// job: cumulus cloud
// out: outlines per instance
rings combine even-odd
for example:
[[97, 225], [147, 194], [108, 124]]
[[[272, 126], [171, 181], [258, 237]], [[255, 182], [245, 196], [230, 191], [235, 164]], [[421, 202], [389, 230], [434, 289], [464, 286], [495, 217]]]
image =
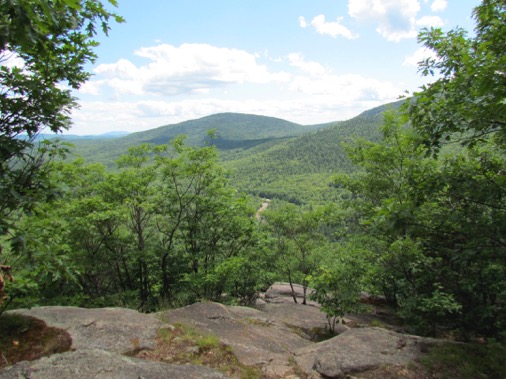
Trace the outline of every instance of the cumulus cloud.
[[[324, 35], [328, 35], [336, 39], [338, 36], [343, 37], [347, 39], [354, 39], [358, 38], [358, 34], [352, 32], [352, 31], [342, 24], [342, 18], [339, 18], [335, 21], [326, 21], [326, 17], [322, 14], [313, 18], [311, 22], [311, 26], [313, 26], [317, 33]], [[304, 19], [302, 24], [299, 17], [299, 24], [307, 26], [307, 22]]]
[[390, 83], [353, 74], [345, 75], [329, 75], [318, 78], [310, 78], [306, 76], [296, 76], [292, 81], [290, 85], [290, 90], [313, 96], [331, 97], [337, 102], [341, 104], [350, 104], [362, 101], [370, 101], [372, 100], [385, 102], [396, 99], [401, 93], [400, 89]]
[[310, 61], [306, 61], [301, 54], [291, 54], [287, 57], [291, 65], [300, 69], [300, 74], [294, 76], [290, 82], [290, 90], [306, 95], [326, 97], [332, 97], [333, 100], [342, 103], [352, 103], [371, 100], [384, 101], [392, 100], [398, 97], [402, 91], [391, 83], [352, 74], [342, 75], [337, 75], [316, 62]]
[[[320, 63], [306, 58], [300, 53], [293, 53], [281, 58], [269, 68], [259, 63], [261, 57], [241, 50], [216, 48], [208, 45], [183, 45], [179, 47], [160, 45], [154, 47], [139, 49], [135, 54], [146, 61], [134, 64], [131, 60], [120, 60], [112, 64], [100, 65], [96, 70], [96, 77], [81, 89], [82, 100], [80, 109], [76, 109], [73, 114], [74, 126], [70, 132], [80, 134], [100, 133], [117, 130], [138, 131], [197, 118], [220, 112], [233, 112], [250, 113], [278, 117], [303, 124], [320, 123], [346, 119], [382, 103], [395, 100], [404, 88], [397, 88], [389, 82], [356, 75], [339, 75]], [[99, 98], [92, 96], [109, 86], [116, 92], [112, 101], [110, 97], [105, 101], [92, 101]]]
[[[277, 117], [302, 124], [314, 124], [348, 119], [366, 110], [387, 102], [374, 94], [374, 87], [367, 91], [356, 91], [361, 95], [359, 100], [353, 101], [341, 101], [347, 96], [307, 96], [296, 99], [261, 99], [235, 100], [214, 98], [194, 99], [187, 99], [176, 101], [156, 100], [105, 102], [81, 102], [81, 107], [73, 112], [74, 125], [68, 133], [77, 134], [98, 134], [111, 131], [125, 131], [134, 132], [158, 127], [163, 125], [172, 124], [223, 112], [233, 112], [246, 113]], [[386, 101], [395, 100], [396, 96]]]
[[306, 20], [303, 16], [298, 17], [299, 25], [301, 28], [305, 28], [309, 25], [308, 24]]
[[418, 67], [419, 63], [426, 60], [426, 59], [431, 58], [435, 59], [438, 57], [437, 56], [433, 50], [428, 49], [424, 47], [417, 49], [414, 53], [408, 56], [406, 56], [403, 62], [403, 66], [405, 66]]
[[434, 12], [444, 11], [447, 7], [447, 0], [434, 0], [432, 4], [431, 5], [431, 10]]
[[16, 67], [22, 69], [25, 67], [25, 61], [15, 53], [8, 50], [6, 50], [1, 53], [0, 54], [0, 65], [8, 68], [12, 68]]
[[422, 27], [439, 27], [444, 26], [445, 22], [438, 16], [424, 16], [417, 20], [416, 21], [416, 25]]
[[148, 63], [141, 65], [136, 65], [130, 61], [122, 59], [112, 64], [101, 64], [94, 71], [103, 78], [102, 84], [112, 87], [119, 94], [152, 95], [172, 96], [191, 93], [202, 93], [214, 88], [240, 83], [259, 83], [282, 82], [288, 79], [287, 73], [270, 73], [266, 66], [258, 63], [258, 56], [242, 50], [216, 47], [206, 44], [183, 44], [178, 47], [166, 44], [162, 44], [151, 47], [144, 47], [134, 52], [138, 56], [146, 59]]
[[221, 112], [236, 112], [257, 114], [276, 117], [303, 124], [313, 124], [347, 119], [367, 109], [396, 99], [402, 92], [402, 88], [398, 88], [389, 82], [377, 80], [359, 75], [338, 75], [318, 62], [306, 60], [301, 53], [293, 53], [283, 58], [283, 62], [293, 68], [288, 82], [269, 87], [267, 92], [259, 92], [256, 96], [249, 94], [247, 98], [232, 90], [230, 95], [214, 96], [195, 96], [183, 98], [146, 97], [123, 97], [115, 101], [102, 102], [85, 100], [80, 102], [81, 107], [73, 112], [74, 126], [70, 132], [79, 134], [102, 133], [107, 131], [124, 130], [133, 132], [202, 117]]
[[305, 60], [302, 54], [298, 53], [292, 53], [287, 56], [288, 61], [291, 66], [296, 67], [304, 72], [305, 72], [312, 76], [319, 76], [327, 74], [328, 70], [318, 62], [310, 61]]
[[385, 38], [390, 41], [398, 42], [402, 39], [416, 37], [417, 33], [415, 28], [416, 16], [420, 10], [420, 5], [418, 0], [349, 0], [348, 5], [348, 12], [351, 17], [363, 22], [372, 22], [377, 24], [377, 32]]

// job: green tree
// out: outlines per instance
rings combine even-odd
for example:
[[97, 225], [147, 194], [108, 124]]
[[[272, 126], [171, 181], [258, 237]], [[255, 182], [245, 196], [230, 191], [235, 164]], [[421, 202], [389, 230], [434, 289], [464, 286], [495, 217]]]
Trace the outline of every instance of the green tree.
[[370, 259], [375, 268], [371, 273], [374, 281], [400, 313], [423, 333], [435, 334], [439, 328], [459, 328], [464, 334], [477, 333], [499, 337], [506, 327], [506, 271], [504, 231], [506, 227], [505, 134], [505, 83], [506, 61], [504, 56], [505, 36], [505, 5], [503, 1], [484, 0], [473, 12], [477, 25], [475, 37], [469, 38], [461, 28], [444, 33], [439, 29], [424, 30], [419, 40], [436, 53], [436, 58], [422, 62], [421, 69], [424, 75], [439, 74], [439, 79], [426, 86], [404, 105], [400, 115], [389, 114], [382, 129], [385, 139], [380, 143], [358, 141], [347, 148], [350, 158], [362, 169], [353, 176], [343, 177], [338, 181], [352, 192], [350, 221], [356, 220], [355, 231], [371, 251]]
[[[7, 0], [0, 3], [0, 235], [4, 235], [13, 230], [15, 216], [35, 203], [38, 197], [46, 193], [47, 172], [42, 168], [49, 155], [54, 154], [54, 145], [46, 143], [39, 149], [35, 146], [37, 135], [44, 129], [59, 132], [71, 126], [70, 113], [77, 103], [71, 91], [79, 88], [90, 76], [85, 66], [95, 59], [94, 48], [97, 44], [93, 39], [98, 25], [107, 34], [111, 17], [120, 22], [122, 18], [107, 10], [101, 1], [77, 0], [49, 1], [41, 0]], [[109, 0], [109, 4], [116, 5], [116, 0]]]
[[307, 303], [307, 289], [310, 277], [316, 272], [320, 255], [327, 250], [328, 241], [323, 231], [325, 222], [323, 216], [323, 208], [309, 209], [304, 209], [295, 205], [287, 203], [279, 207], [270, 208], [263, 213], [273, 237], [273, 244], [278, 258], [279, 270], [288, 281], [292, 289], [292, 296], [295, 303], [298, 303], [294, 291], [293, 284], [299, 282], [303, 287], [303, 304]]
[[376, 268], [373, 272], [373, 280], [400, 313], [423, 333], [435, 334], [439, 328], [454, 328], [497, 336], [504, 327], [505, 314], [504, 309], [506, 291], [503, 232], [506, 222], [505, 183], [501, 173], [504, 168], [504, 160], [501, 153], [488, 144], [477, 145], [471, 149], [455, 148], [440, 153], [437, 159], [426, 155], [424, 146], [418, 143], [416, 130], [405, 127], [405, 117], [389, 116], [383, 128], [384, 140], [380, 143], [359, 141], [348, 147], [350, 158], [363, 169], [353, 176], [340, 178], [340, 183], [352, 192], [350, 221], [356, 219], [358, 226], [353, 230], [361, 236], [360, 243], [367, 241], [371, 262]]
[[245, 198], [237, 195], [235, 190], [229, 186], [223, 170], [217, 163], [217, 153], [215, 147], [208, 146], [193, 148], [185, 146], [181, 139], [176, 139], [173, 143], [174, 151], [170, 154], [161, 155], [156, 158], [159, 176], [159, 188], [156, 200], [156, 225], [162, 237], [161, 256], [162, 283], [161, 292], [162, 299], [169, 300], [173, 297], [173, 285], [184, 280], [186, 289], [191, 291], [190, 297], [194, 299], [205, 298], [218, 299], [224, 289], [217, 280], [214, 270], [223, 260], [238, 256], [245, 249], [253, 243], [254, 213]]
[[492, 137], [497, 147], [504, 150], [506, 146], [506, 58], [504, 53], [506, 49], [506, 3], [502, 0], [485, 0], [474, 9], [473, 16], [476, 22], [474, 37], [468, 37], [465, 30], [458, 28], [446, 33], [439, 28], [425, 29], [419, 36], [419, 41], [437, 55], [421, 63], [420, 70], [424, 76], [435, 75], [438, 79], [415, 93], [414, 101], [410, 103], [408, 109], [410, 122], [420, 133], [424, 145], [436, 153], [444, 143], [456, 142], [466, 146], [473, 146]]

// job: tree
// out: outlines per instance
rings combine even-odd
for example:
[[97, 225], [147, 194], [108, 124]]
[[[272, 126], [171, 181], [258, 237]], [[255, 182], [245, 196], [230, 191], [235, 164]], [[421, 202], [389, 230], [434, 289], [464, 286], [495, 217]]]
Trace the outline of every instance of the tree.
[[173, 150], [170, 154], [164, 154], [156, 157], [159, 180], [158, 195], [155, 201], [156, 223], [162, 242], [160, 253], [161, 257], [162, 284], [160, 292], [163, 302], [173, 298], [174, 284], [183, 284], [192, 293], [188, 295], [193, 299], [218, 299], [225, 288], [215, 274], [215, 270], [223, 261], [237, 256], [254, 243], [254, 213], [244, 197], [238, 195], [234, 189], [228, 185], [224, 170], [217, 164], [217, 152], [215, 147], [207, 146], [196, 148], [185, 146], [182, 139], [175, 139], [172, 144]]
[[419, 36], [419, 41], [436, 54], [436, 58], [430, 58], [420, 63], [420, 70], [424, 76], [435, 75], [439, 77], [435, 82], [422, 87], [422, 91], [415, 93], [414, 100], [407, 106], [411, 124], [419, 131], [424, 146], [436, 153], [443, 144], [453, 141], [471, 147], [492, 137], [497, 147], [504, 151], [506, 147], [506, 62], [505, 54], [506, 48], [506, 3], [502, 0], [485, 0], [474, 9], [473, 16], [476, 22], [475, 37], [468, 38], [465, 30], [459, 28], [446, 33], [438, 28], [425, 29]]
[[424, 30], [418, 39], [436, 53], [436, 57], [422, 62], [420, 68], [424, 75], [438, 74], [439, 78], [406, 101], [399, 115], [388, 114], [382, 130], [385, 138], [379, 144], [360, 140], [347, 148], [350, 158], [362, 169], [353, 176], [341, 177], [340, 183], [353, 193], [350, 220], [356, 220], [359, 241], [366, 242], [371, 252], [372, 278], [403, 317], [422, 333], [435, 335], [439, 328], [459, 329], [465, 337], [472, 332], [500, 338], [506, 327], [506, 244], [503, 233], [506, 228], [505, 132], [506, 62], [504, 54], [506, 43], [505, 2], [485, 0], [473, 12], [477, 24], [475, 37], [468, 38], [464, 30], [456, 29], [445, 34], [439, 29]]
[[[459, 289], [457, 296], [461, 301], [463, 318], [467, 327], [480, 329], [484, 333], [494, 335], [506, 328], [506, 287], [503, 278], [506, 268], [506, 242], [503, 235], [506, 227], [505, 211], [506, 182], [504, 178], [506, 145], [506, 3], [502, 0], [485, 0], [473, 10], [473, 17], [476, 22], [475, 35], [469, 38], [463, 29], [455, 29], [445, 34], [439, 29], [423, 30], [418, 39], [436, 53], [436, 58], [423, 61], [420, 68], [424, 75], [439, 74], [439, 79], [423, 88], [406, 107], [411, 124], [418, 133], [420, 143], [436, 156], [446, 151], [451, 144], [465, 147], [468, 152], [445, 158], [440, 180], [448, 186], [446, 203], [455, 215], [450, 242], [465, 267], [464, 274], [471, 282], [474, 277], [474, 284], [467, 283], [467, 289], [472, 288], [469, 292], [464, 288]], [[478, 291], [479, 296], [472, 295]]]
[[[67, 0], [57, 1], [35, 0], [7, 0], [0, 3], [0, 225], [0, 235], [5, 235], [14, 228], [13, 216], [34, 204], [38, 196], [47, 192], [46, 183], [47, 174], [43, 168], [48, 156], [54, 155], [56, 145], [45, 142], [39, 150], [35, 145], [38, 134], [45, 129], [58, 133], [71, 126], [70, 112], [76, 105], [76, 100], [71, 91], [79, 88], [90, 76], [85, 67], [89, 62], [93, 62], [96, 57], [93, 51], [97, 44], [93, 39], [98, 25], [107, 34], [111, 17], [120, 23], [122, 18], [107, 10], [102, 2], [87, 0]], [[107, 0], [111, 5], [116, 6], [116, 0]]]
[[292, 204], [285, 204], [277, 208], [269, 209], [263, 214], [272, 233], [274, 241], [274, 247], [280, 263], [280, 270], [288, 281], [291, 287], [293, 300], [297, 303], [293, 284], [299, 281], [303, 287], [303, 304], [307, 303], [307, 288], [309, 283], [309, 279], [315, 272], [318, 266], [319, 254], [324, 250], [326, 250], [328, 241], [323, 232], [324, 221], [323, 218], [323, 208], [313, 209], [305, 209]]
[[360, 244], [366, 242], [371, 253], [370, 260], [375, 267], [372, 278], [401, 315], [422, 333], [435, 335], [440, 328], [460, 329], [465, 334], [474, 332], [498, 337], [505, 326], [506, 274], [504, 232], [506, 225], [506, 194], [503, 173], [505, 167], [503, 153], [495, 148], [495, 142], [477, 143], [472, 147], [447, 146], [434, 157], [427, 156], [425, 146], [420, 143], [418, 131], [406, 126], [406, 115], [388, 115], [383, 127], [384, 139], [379, 144], [361, 140], [348, 147], [350, 158], [363, 169], [347, 179], [341, 175], [340, 183], [352, 192], [350, 220], [356, 220]]

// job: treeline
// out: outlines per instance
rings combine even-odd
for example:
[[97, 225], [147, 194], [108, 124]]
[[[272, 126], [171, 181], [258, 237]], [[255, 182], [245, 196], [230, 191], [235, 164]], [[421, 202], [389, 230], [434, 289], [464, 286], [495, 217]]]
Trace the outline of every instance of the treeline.
[[194, 148], [186, 147], [180, 138], [171, 145], [140, 145], [118, 160], [118, 169], [109, 171], [99, 164], [87, 164], [81, 160], [70, 163], [58, 162], [50, 164], [48, 184], [52, 192], [51, 198], [36, 205], [29, 216], [22, 219], [17, 226], [17, 238], [22, 238], [24, 254], [18, 260], [17, 267], [23, 267], [19, 280], [10, 292], [11, 299], [18, 305], [49, 304], [71, 304], [83, 306], [121, 305], [152, 311], [164, 306], [188, 304], [203, 299], [220, 300], [224, 294], [237, 298], [239, 302], [249, 304], [253, 301], [260, 285], [266, 285], [259, 278], [267, 272], [267, 256], [260, 255], [258, 226], [253, 216], [255, 211], [250, 202], [228, 185], [222, 169], [216, 164], [217, 154], [213, 147]]

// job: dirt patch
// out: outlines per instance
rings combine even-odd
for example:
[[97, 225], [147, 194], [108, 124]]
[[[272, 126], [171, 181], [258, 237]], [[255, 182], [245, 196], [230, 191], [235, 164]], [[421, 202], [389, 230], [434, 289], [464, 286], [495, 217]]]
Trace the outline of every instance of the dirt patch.
[[0, 368], [25, 360], [33, 360], [56, 353], [61, 353], [70, 350], [72, 344], [72, 340], [69, 334], [64, 330], [54, 327], [50, 327], [42, 320], [27, 316], [9, 314], [0, 315]]

